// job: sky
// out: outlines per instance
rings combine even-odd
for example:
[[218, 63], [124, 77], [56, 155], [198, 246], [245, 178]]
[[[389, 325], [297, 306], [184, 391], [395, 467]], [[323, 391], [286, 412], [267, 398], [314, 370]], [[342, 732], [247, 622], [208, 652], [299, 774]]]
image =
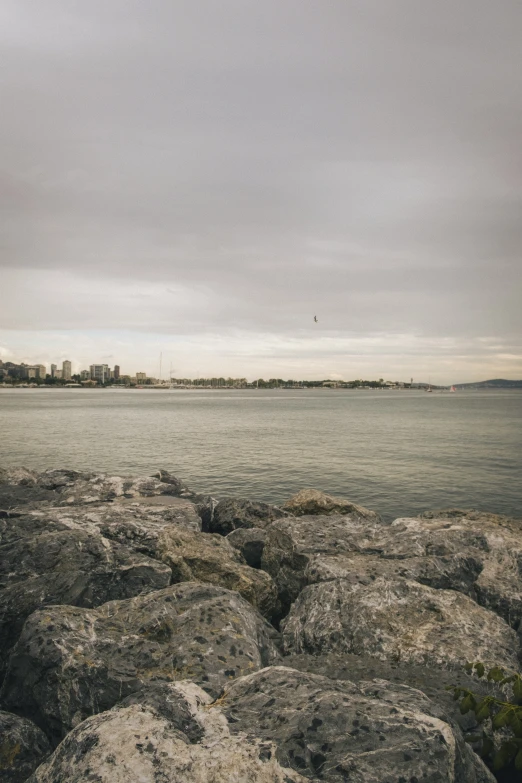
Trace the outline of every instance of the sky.
[[0, 359], [49, 364], [71, 359], [75, 371], [97, 362], [120, 365], [122, 373], [158, 375], [161, 353], [163, 376], [191, 377], [376, 378], [454, 383], [498, 377], [522, 379], [522, 4], [516, 0], [262, 0], [3, 0], [0, 10]]

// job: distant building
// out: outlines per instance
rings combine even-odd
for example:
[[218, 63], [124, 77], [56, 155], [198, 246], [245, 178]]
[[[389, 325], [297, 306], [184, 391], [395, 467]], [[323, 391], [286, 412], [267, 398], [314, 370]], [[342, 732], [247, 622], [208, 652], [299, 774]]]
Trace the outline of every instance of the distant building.
[[94, 364], [90, 366], [90, 376], [91, 380], [95, 380], [99, 383], [104, 383], [109, 380], [110, 376], [109, 368], [107, 364]]
[[136, 382], [138, 383], [142, 383], [146, 381], [147, 377], [146, 373], [142, 372], [137, 372], [136, 375]]
[[62, 364], [62, 378], [66, 380], [71, 380], [72, 376], [72, 366], [71, 361], [67, 360], [64, 360]]
[[114, 371], [114, 380], [119, 380], [120, 378], [120, 366], [116, 365], [115, 364]]
[[51, 377], [54, 378], [57, 370], [57, 365], [55, 364], [51, 364]]
[[81, 381], [90, 380], [91, 376], [90, 370], [82, 370], [80, 373], [80, 377]]
[[56, 368], [54, 377], [57, 379], [62, 379], [63, 375], [63, 371], [57, 369]]
[[20, 377], [27, 379], [45, 379], [46, 374], [46, 370], [45, 365], [25, 365], [23, 364], [20, 366], [21, 370]]

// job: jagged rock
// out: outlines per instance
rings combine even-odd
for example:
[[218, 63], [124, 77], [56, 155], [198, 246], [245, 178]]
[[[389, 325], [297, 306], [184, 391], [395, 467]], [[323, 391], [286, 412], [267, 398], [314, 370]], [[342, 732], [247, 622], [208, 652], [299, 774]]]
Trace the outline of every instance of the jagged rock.
[[175, 681], [189, 678], [216, 697], [229, 680], [273, 663], [280, 656], [275, 645], [279, 635], [239, 594], [209, 584], [183, 583], [156, 592], [123, 601], [112, 601], [92, 610], [66, 606], [53, 606], [34, 613], [27, 619], [18, 643], [11, 654], [0, 698], [3, 704], [34, 720], [54, 740], [60, 740], [68, 731], [90, 715], [106, 710], [147, 682], [155, 680]]
[[176, 487], [171, 484], [162, 482], [152, 477], [142, 477], [136, 478], [116, 476], [109, 476], [102, 474], [87, 480], [80, 480], [73, 483], [70, 487], [66, 487], [61, 491], [60, 504], [82, 505], [93, 503], [107, 502], [119, 497], [133, 497], [161, 495], [176, 495]]
[[501, 689], [490, 682], [467, 674], [465, 669], [445, 669], [410, 663], [400, 660], [382, 660], [366, 655], [357, 655], [346, 653], [307, 654], [300, 653], [285, 656], [283, 665], [302, 671], [325, 676], [332, 680], [348, 680], [356, 684], [376, 679], [385, 680], [394, 685], [403, 685], [422, 691], [429, 699], [437, 704], [462, 730], [476, 732], [476, 722], [474, 713], [461, 714], [460, 709], [460, 701], [454, 701], [452, 687], [457, 686], [470, 689], [481, 698], [494, 695], [504, 700], [505, 696]]
[[122, 544], [167, 565], [171, 574], [170, 582], [195, 581], [207, 582], [237, 591], [267, 618], [272, 618], [276, 612], [277, 590], [271, 578], [267, 573], [250, 568], [239, 553], [221, 536], [201, 533], [193, 529], [202, 524], [192, 503], [184, 499], [168, 497], [177, 505], [162, 506], [148, 505], [150, 499], [146, 499], [147, 505], [118, 502], [80, 508], [76, 507], [58, 508], [32, 515], [80, 530], [89, 530]]
[[22, 466], [12, 468], [2, 469], [0, 476], [0, 482], [6, 484], [15, 486], [16, 485], [37, 487], [40, 474], [35, 471], [29, 469]]
[[48, 490], [33, 486], [5, 484], [0, 483], [0, 509], [8, 511], [22, 506], [31, 508], [38, 507], [43, 504], [48, 504], [56, 502], [58, 497], [56, 493]]
[[331, 496], [323, 492], [313, 489], [303, 489], [283, 504], [282, 508], [293, 516], [314, 515], [345, 515], [356, 516], [362, 519], [367, 519], [373, 522], [377, 522], [381, 521], [380, 517], [377, 513], [362, 506], [357, 505], [346, 499], [338, 497]]
[[162, 589], [171, 583], [171, 569], [166, 565], [103, 537], [98, 530], [69, 529], [63, 524], [45, 519], [43, 513], [0, 520], [0, 679], [5, 666], [7, 654], [18, 638], [25, 620], [32, 612], [50, 604], [65, 604], [87, 607], [97, 606], [110, 600], [128, 598], [144, 592]]
[[92, 532], [100, 532], [107, 538], [124, 543], [147, 554], [155, 550], [155, 542], [164, 530], [175, 527], [197, 532], [201, 530], [201, 521], [193, 504], [185, 499], [168, 496], [158, 496], [150, 498], [119, 499], [114, 502], [81, 506], [62, 506], [31, 511], [31, 516], [36, 519], [40, 519], [73, 529], [88, 530]]
[[330, 680], [323, 676], [302, 673], [282, 666], [275, 666], [241, 678], [228, 686], [217, 704], [229, 720], [231, 730], [251, 741], [258, 739], [274, 742], [277, 747], [276, 758], [282, 766], [291, 767], [308, 779], [339, 783], [399, 783], [421, 781], [428, 783], [447, 781], [462, 783], [494, 783], [494, 778], [465, 743], [444, 712], [417, 690], [380, 680], [356, 684]]
[[38, 474], [37, 481], [38, 486], [47, 489], [61, 491], [66, 487], [71, 486], [78, 481], [87, 481], [95, 477], [96, 473], [64, 469], [50, 469]]
[[237, 528], [264, 528], [275, 520], [287, 516], [286, 512], [275, 506], [265, 503], [252, 501], [236, 498], [229, 498], [219, 501], [214, 510], [213, 518], [209, 527], [209, 532], [216, 533], [225, 536]]
[[150, 781], [199, 783], [305, 783], [305, 779], [292, 770], [282, 768], [273, 756], [273, 743], [231, 735], [227, 722], [219, 709], [209, 709], [211, 698], [193, 683], [183, 683], [157, 686], [127, 699], [111, 710], [87, 719], [73, 730], [63, 741], [50, 759], [37, 770], [27, 783], [83, 783], [87, 780], [95, 780], [99, 783], [142, 783]]
[[46, 736], [35, 724], [28, 720], [11, 713], [0, 711], [0, 783], [23, 783], [52, 751]]
[[226, 538], [230, 545], [239, 551], [249, 566], [257, 569], [261, 568], [261, 563], [266, 537], [266, 531], [260, 528], [249, 528], [251, 529], [238, 528], [230, 533]]
[[[496, 612], [514, 628], [519, 630], [522, 618], [522, 524], [520, 520], [513, 520], [504, 516], [478, 512], [462, 512], [453, 508], [446, 517], [433, 516], [442, 512], [427, 512], [419, 518], [399, 519], [383, 532], [381, 541], [375, 539], [374, 546], [379, 547], [388, 558], [401, 559], [405, 564], [408, 557], [432, 557], [453, 559], [455, 563], [474, 560], [481, 566], [475, 580], [465, 591], [480, 604]], [[452, 589], [464, 589], [455, 582]]]
[[221, 536], [203, 533], [198, 534], [178, 529], [172, 528], [164, 531], [159, 538], [154, 556], [169, 566], [172, 572], [172, 582], [195, 581], [208, 582], [237, 592], [269, 619], [276, 613], [277, 591], [274, 582], [267, 573], [252, 568], [244, 563], [242, 556]]
[[162, 483], [168, 484], [173, 488], [171, 493], [181, 496], [185, 494], [191, 494], [185, 484], [177, 477], [165, 470], [161, 469], [154, 473], [152, 477], [159, 480]]
[[309, 584], [343, 578], [356, 578], [363, 583], [368, 583], [379, 577], [391, 578], [399, 576], [439, 589], [453, 589], [476, 598], [475, 583], [483, 567], [479, 558], [455, 554], [455, 555], [415, 557], [405, 558], [388, 556], [356, 555], [317, 556], [310, 560], [305, 571], [305, 581]]
[[319, 556], [328, 555], [354, 554], [371, 545], [373, 539], [381, 528], [380, 524], [371, 522], [360, 517], [344, 515], [318, 516], [290, 517], [273, 522], [266, 530], [266, 539], [262, 557], [261, 567], [271, 575], [277, 585], [283, 616], [288, 612], [291, 604], [309, 582], [308, 571]]
[[309, 586], [303, 590], [283, 624], [285, 651], [310, 653], [343, 652], [374, 656], [383, 660], [395, 660], [457, 669], [469, 661], [483, 661], [485, 665], [497, 665], [517, 670], [519, 646], [516, 633], [498, 616], [456, 591], [434, 589], [409, 580], [379, 578], [368, 584], [360, 584], [355, 576], [353, 580], [341, 579]]
[[217, 505], [218, 501], [210, 495], [194, 494], [190, 497], [200, 517], [203, 532], [209, 532], [211, 527], [214, 516], [214, 512]]

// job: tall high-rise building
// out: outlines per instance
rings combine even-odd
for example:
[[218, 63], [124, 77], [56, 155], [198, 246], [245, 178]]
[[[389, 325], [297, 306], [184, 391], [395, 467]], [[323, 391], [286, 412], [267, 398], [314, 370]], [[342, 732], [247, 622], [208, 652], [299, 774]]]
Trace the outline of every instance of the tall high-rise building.
[[62, 378], [66, 380], [71, 380], [72, 376], [72, 366], [71, 361], [67, 360], [64, 360], [62, 364]]
[[90, 371], [91, 379], [95, 380], [99, 383], [104, 383], [109, 380], [110, 376], [109, 368], [107, 364], [94, 364], [90, 366]]
[[119, 380], [120, 376], [120, 366], [116, 365], [114, 367], [114, 378], [115, 380]]
[[51, 364], [51, 377], [53, 378], [56, 376], [57, 366], [56, 364]]

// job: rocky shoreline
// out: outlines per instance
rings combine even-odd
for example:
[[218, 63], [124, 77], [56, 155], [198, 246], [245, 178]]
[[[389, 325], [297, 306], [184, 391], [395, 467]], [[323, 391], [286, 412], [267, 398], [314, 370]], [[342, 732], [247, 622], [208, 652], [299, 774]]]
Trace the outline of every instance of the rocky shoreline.
[[64, 470], [33, 471], [21, 468], [0, 471], [0, 783], [214, 783], [328, 781], [335, 783], [486, 783], [496, 779], [464, 740], [462, 730], [472, 727], [472, 717], [460, 713], [445, 687], [455, 683], [485, 690], [494, 686], [474, 682], [462, 669], [467, 660], [519, 670], [522, 609], [522, 522], [505, 516], [455, 509], [426, 512], [416, 518], [384, 523], [375, 511], [307, 489], [280, 507], [236, 498], [218, 499], [190, 491], [181, 480], [163, 469], [150, 477], [121, 477]]

